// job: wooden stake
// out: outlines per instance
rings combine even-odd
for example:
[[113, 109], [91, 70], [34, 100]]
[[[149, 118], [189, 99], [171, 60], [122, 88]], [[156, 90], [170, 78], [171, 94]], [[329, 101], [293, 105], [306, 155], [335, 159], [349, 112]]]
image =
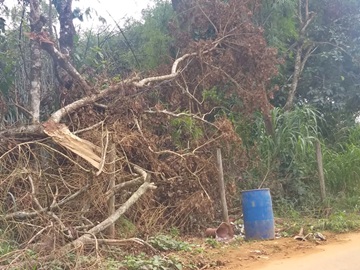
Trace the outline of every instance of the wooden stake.
[[221, 149], [219, 148], [217, 148], [217, 162], [219, 175], [218, 182], [220, 195], [223, 221], [228, 223], [229, 221], [227, 204], [226, 199], [225, 189], [224, 178], [222, 160]]
[[[111, 141], [109, 149], [108, 161], [109, 163], [109, 185], [108, 190], [110, 190], [114, 189], [116, 183], [115, 182], [115, 173], [116, 169], [115, 165], [116, 155], [116, 149], [114, 141], [113, 143], [113, 138], [111, 135]], [[111, 216], [115, 213], [115, 194], [114, 194], [109, 198], [108, 203], [108, 215]], [[115, 237], [115, 223], [113, 223], [109, 226], [108, 231], [108, 235], [110, 239], [114, 239]]]
[[322, 202], [324, 202], [326, 198], [326, 194], [325, 183], [323, 166], [322, 155], [321, 146], [319, 140], [316, 140], [315, 144], [316, 148], [316, 154], [318, 169], [319, 178], [320, 186], [321, 198]]

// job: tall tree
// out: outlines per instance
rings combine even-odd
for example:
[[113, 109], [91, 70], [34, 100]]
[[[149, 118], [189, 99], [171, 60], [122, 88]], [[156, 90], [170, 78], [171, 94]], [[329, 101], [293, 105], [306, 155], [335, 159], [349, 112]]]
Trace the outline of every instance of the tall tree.
[[315, 17], [315, 13], [309, 10], [309, 0], [298, 0], [298, 13], [299, 27], [298, 39], [295, 45], [296, 49], [294, 68], [294, 71], [292, 75], [292, 80], [288, 95], [287, 100], [284, 107], [285, 110], [289, 110], [293, 107], [294, 103], [294, 98], [298, 87], [298, 83], [301, 75], [304, 70], [305, 65], [308, 59], [313, 52], [315, 45], [307, 37], [307, 33], [309, 26]]
[[40, 2], [39, 0], [29, 0], [30, 8], [30, 22], [32, 34], [33, 35], [30, 40], [31, 56], [30, 84], [30, 100], [32, 116], [32, 121], [34, 124], [40, 122], [40, 113], [41, 91], [41, 80], [42, 62], [41, 55], [42, 50], [39, 41], [37, 37], [41, 35], [42, 29], [46, 22], [45, 17], [41, 15]]

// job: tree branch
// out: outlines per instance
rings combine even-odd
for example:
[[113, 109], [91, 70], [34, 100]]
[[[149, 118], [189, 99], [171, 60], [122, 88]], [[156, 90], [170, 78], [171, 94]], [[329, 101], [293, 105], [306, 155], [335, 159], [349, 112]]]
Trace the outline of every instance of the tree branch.
[[[19, 220], [23, 220], [29, 218], [33, 218], [37, 216], [42, 213], [46, 212], [49, 209], [45, 208], [42, 208], [42, 209], [38, 211], [28, 212], [20, 211], [0, 216], [1, 217], [6, 220], [14, 220], [12, 219]], [[58, 203], [53, 203], [50, 207], [50, 211], [55, 210], [53, 209], [59, 208], [65, 204], [76, 198], [80, 195], [84, 193], [89, 187], [91, 185], [86, 185], [75, 193], [65, 198], [61, 201]]]
[[71, 243], [71, 244], [77, 248], [83, 246], [84, 242], [88, 238], [88, 234], [96, 234], [103, 231], [118, 220], [135, 202], [137, 202], [140, 197], [144, 194], [145, 194], [148, 189], [154, 189], [157, 187], [152, 183], [148, 182], [144, 182], [139, 188], [136, 192], [134, 192], [128, 200], [120, 207], [116, 210], [114, 214], [110, 216], [106, 219], [91, 229], [85, 234], [80, 237]]
[[69, 55], [66, 55], [57, 50], [54, 45], [49, 39], [48, 42], [41, 42], [42, 48], [49, 53], [49, 54], [57, 64], [65, 70], [81, 87], [87, 95], [91, 94], [93, 91], [93, 89], [86, 81], [76, 69], [70, 62]]

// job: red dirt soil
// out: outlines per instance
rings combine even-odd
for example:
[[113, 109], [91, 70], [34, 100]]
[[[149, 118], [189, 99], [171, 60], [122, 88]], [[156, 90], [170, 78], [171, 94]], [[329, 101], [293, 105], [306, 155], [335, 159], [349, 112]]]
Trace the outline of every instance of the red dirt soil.
[[216, 269], [226, 270], [241, 270], [245, 269], [260, 270], [281, 270], [290, 269], [295, 270], [300, 269], [304, 270], [317, 268], [320, 269], [335, 270], [346, 269], [351, 270], [360, 269], [360, 256], [355, 254], [360, 254], [360, 233], [344, 234], [338, 234], [324, 233], [327, 237], [327, 241], [322, 242], [308, 241], [299, 241], [292, 238], [283, 238], [270, 241], [251, 242], [240, 245], [232, 245], [226, 246], [213, 252], [211, 256], [218, 265], [223, 265]]

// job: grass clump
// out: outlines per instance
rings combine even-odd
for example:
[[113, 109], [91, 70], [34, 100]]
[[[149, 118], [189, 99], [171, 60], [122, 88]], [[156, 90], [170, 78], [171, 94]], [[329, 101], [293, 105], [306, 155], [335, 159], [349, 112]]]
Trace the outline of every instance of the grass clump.
[[348, 232], [360, 229], [360, 215], [357, 213], [348, 213], [345, 211], [340, 211], [331, 215], [326, 219], [322, 219], [318, 220], [316, 225], [315, 228], [319, 230], [326, 230], [335, 232], [340, 233]]

